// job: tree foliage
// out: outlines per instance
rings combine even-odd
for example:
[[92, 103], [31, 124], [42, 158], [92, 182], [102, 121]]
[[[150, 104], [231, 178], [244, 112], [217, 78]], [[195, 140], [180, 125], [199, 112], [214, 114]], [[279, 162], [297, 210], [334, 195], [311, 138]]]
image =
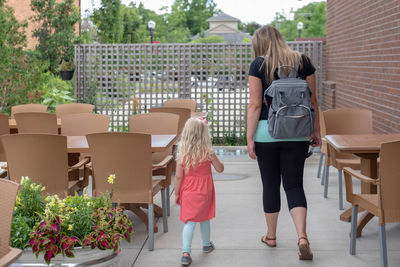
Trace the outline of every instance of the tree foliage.
[[223, 43], [224, 41], [223, 37], [215, 35], [210, 35], [212, 36], [205, 37], [201, 37], [196, 39], [190, 42], [193, 43]]
[[123, 39], [123, 34], [124, 30], [123, 19], [124, 16], [122, 7], [121, 0], [101, 0], [101, 7], [94, 10], [93, 14], [91, 19], [97, 27], [98, 31], [97, 33], [100, 43], [121, 43]]
[[288, 19], [285, 14], [277, 13], [275, 19], [271, 23], [272, 26], [276, 27], [287, 41], [291, 41], [298, 37], [297, 23], [301, 21], [303, 24], [302, 34], [301, 37], [326, 37], [326, 2], [324, 1], [322, 2], [314, 2], [302, 7], [298, 9], [294, 12], [294, 19]]
[[23, 63], [23, 49], [26, 45], [26, 40], [25, 31], [26, 23], [21, 24], [15, 18], [13, 9], [5, 5], [6, 0], [0, 0], [0, 52], [1, 56], [0, 65], [0, 109], [4, 112], [6, 107], [9, 105], [9, 97], [11, 93], [18, 89], [18, 85], [12, 81], [22, 79], [22, 71], [21, 67]]
[[39, 42], [36, 49], [39, 53], [39, 57], [43, 60], [49, 60], [49, 70], [53, 73], [57, 73], [58, 65], [63, 61], [73, 61], [74, 49], [73, 44], [76, 38], [75, 35], [75, 28], [80, 18], [80, 14], [74, 4], [74, 0], [64, 0], [60, 2], [53, 0], [31, 0], [31, 8], [36, 14], [32, 17], [32, 21], [37, 23], [38, 25], [33, 32], [33, 37], [37, 37]]

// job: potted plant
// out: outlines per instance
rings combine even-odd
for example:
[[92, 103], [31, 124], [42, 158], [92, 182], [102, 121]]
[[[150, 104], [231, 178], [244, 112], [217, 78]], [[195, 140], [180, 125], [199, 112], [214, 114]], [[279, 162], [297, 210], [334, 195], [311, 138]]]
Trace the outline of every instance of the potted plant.
[[[11, 239], [12, 246], [24, 249], [22, 256], [11, 266], [46, 266], [51, 263], [56, 265], [69, 264], [81, 264], [85, 266], [115, 266], [119, 264], [120, 240], [124, 239], [130, 242], [132, 231], [132, 223], [119, 205], [111, 203], [112, 191], [97, 198], [77, 194], [61, 199], [56, 195], [42, 196], [46, 188], [32, 182], [29, 178], [22, 178], [21, 183], [21, 189], [18, 194], [14, 214]], [[110, 175], [109, 182], [114, 182], [115, 176]]]
[[71, 80], [73, 76], [75, 67], [73, 62], [72, 60], [68, 61], [67, 60], [63, 60], [59, 66], [60, 75], [63, 81], [64, 80]]

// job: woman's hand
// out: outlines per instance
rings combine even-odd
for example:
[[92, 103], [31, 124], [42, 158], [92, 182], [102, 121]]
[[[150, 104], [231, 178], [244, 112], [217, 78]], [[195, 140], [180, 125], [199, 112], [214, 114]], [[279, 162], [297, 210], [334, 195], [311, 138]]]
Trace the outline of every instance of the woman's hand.
[[248, 153], [251, 159], [256, 160], [257, 158], [255, 151], [255, 145], [253, 140], [249, 141], [248, 139], [247, 143], [247, 147]]
[[175, 194], [175, 201], [177, 205], [180, 205], [181, 201], [180, 196], [179, 194]]
[[321, 145], [321, 139], [319, 130], [314, 130], [313, 135], [312, 133], [311, 138], [312, 143], [311, 145], [312, 147], [316, 147]]

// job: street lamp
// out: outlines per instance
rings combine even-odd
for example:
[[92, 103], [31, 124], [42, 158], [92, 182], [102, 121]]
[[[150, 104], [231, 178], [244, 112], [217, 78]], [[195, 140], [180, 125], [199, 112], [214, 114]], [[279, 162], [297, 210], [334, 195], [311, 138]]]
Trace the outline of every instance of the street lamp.
[[298, 33], [300, 39], [301, 37], [301, 33], [303, 28], [303, 24], [300, 20], [297, 25]]
[[156, 23], [154, 21], [150, 20], [148, 23], [148, 27], [150, 32], [151, 39], [151, 43], [153, 43], [153, 34], [155, 27]]

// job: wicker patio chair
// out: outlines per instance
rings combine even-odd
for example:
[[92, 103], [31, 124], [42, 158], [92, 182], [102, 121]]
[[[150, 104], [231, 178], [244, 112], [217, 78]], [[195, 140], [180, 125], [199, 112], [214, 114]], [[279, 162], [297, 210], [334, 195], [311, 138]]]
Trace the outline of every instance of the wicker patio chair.
[[[352, 213], [350, 247], [350, 254], [355, 256], [356, 248], [356, 235], [358, 207], [366, 210], [379, 218], [380, 259], [382, 267], [388, 267], [385, 223], [400, 223], [400, 196], [399, 192], [400, 184], [400, 166], [399, 162], [400, 154], [400, 141], [382, 144], [380, 155], [380, 163], [378, 179], [372, 179], [357, 172], [350, 168], [344, 168], [344, 172], [346, 187], [346, 198], [348, 202], [352, 203]], [[377, 194], [353, 194], [352, 176], [366, 183], [377, 185], [378, 190]]]
[[[9, 117], [8, 114], [0, 113], [0, 136], [5, 135], [10, 133], [9, 121]], [[4, 149], [2, 144], [0, 141], [0, 167], [1, 165], [0, 172], [0, 178], [4, 178], [7, 176], [6, 165], [6, 159]]]
[[21, 254], [22, 250], [15, 248], [9, 247], [10, 241], [11, 226], [15, 203], [17, 193], [19, 186], [17, 183], [3, 179], [0, 179], [0, 237], [0, 266], [8, 266], [16, 260]]
[[163, 107], [167, 107], [184, 108], [188, 108], [192, 111], [190, 112], [194, 112], [196, 111], [197, 103], [195, 100], [189, 99], [173, 99], [169, 100], [166, 100], [163, 105]]
[[[153, 196], [161, 190], [163, 215], [163, 228], [164, 232], [168, 232], [165, 197], [165, 191], [162, 187], [160, 181], [152, 181], [151, 136], [146, 134], [130, 133], [99, 133], [86, 135], [92, 160], [92, 165], [94, 177], [93, 181], [95, 185], [93, 192], [94, 197], [109, 190], [110, 192], [113, 187], [113, 202], [118, 202], [122, 205], [135, 212], [144, 222], [147, 226], [149, 234], [149, 250], [153, 250], [154, 246], [154, 215]], [[146, 215], [137, 206], [137, 204], [148, 204], [148, 215], [146, 221]], [[107, 181], [107, 177], [111, 174], [115, 174], [115, 181], [112, 187]]]
[[[172, 134], [177, 135], [178, 131], [179, 115], [168, 113], [155, 112], [151, 113], [134, 115], [129, 117], [130, 132], [134, 133], [157, 134]], [[167, 215], [170, 215], [170, 190], [173, 162], [173, 148], [172, 146], [164, 152], [158, 152], [152, 153], [153, 171], [153, 175], [160, 175], [165, 176], [165, 179], [161, 181], [161, 186], [166, 189], [167, 203]]]
[[159, 107], [157, 108], [152, 108], [148, 111], [151, 113], [156, 112], [171, 113], [179, 115], [179, 120], [178, 131], [179, 135], [181, 133], [186, 122], [191, 116], [191, 110], [187, 108], [181, 108], [163, 107]]
[[32, 112], [22, 112], [14, 114], [18, 130], [18, 133], [32, 133], [53, 134], [58, 135], [58, 131], [57, 118], [55, 114], [48, 113]]
[[43, 134], [13, 134], [1, 136], [2, 141], [5, 151], [7, 160], [8, 176], [10, 180], [19, 182], [22, 176], [28, 176], [34, 182], [42, 185], [46, 187], [46, 191], [50, 194], [56, 194], [62, 197], [74, 193], [75, 190], [82, 189], [77, 187], [79, 181], [69, 181], [68, 176], [68, 172], [83, 167], [88, 160], [80, 162], [71, 167], [68, 167], [67, 148], [67, 136]]
[[110, 117], [106, 115], [99, 114], [85, 113], [81, 113], [77, 114], [63, 115], [62, 120], [61, 134], [68, 136], [82, 136], [93, 133], [108, 132], [109, 127]]
[[[326, 139], [325, 140], [326, 130], [325, 121], [323, 116], [323, 112], [321, 108], [318, 108], [319, 116], [320, 128], [321, 144], [321, 148], [320, 146], [321, 151], [318, 169], [317, 174], [317, 178], [321, 178], [321, 170], [324, 175], [326, 166], [329, 165], [329, 160], [330, 160], [328, 152], [328, 147]], [[324, 179], [321, 179], [321, 183], [323, 186]], [[322, 170], [322, 166], [324, 166], [323, 172]]]
[[[62, 121], [61, 134], [67, 136], [84, 136], [88, 134], [95, 133], [99, 133], [108, 132], [109, 128], [110, 117], [106, 115], [101, 114], [85, 113], [80, 113], [76, 114], [71, 114], [62, 116]], [[78, 177], [83, 177], [84, 182], [80, 184], [80, 187], [85, 187], [89, 185], [89, 175], [92, 175], [91, 163], [89, 162], [85, 167], [85, 169], [80, 171], [79, 175], [76, 173], [76, 179], [81, 179]], [[77, 161], [81, 161], [86, 158], [90, 161], [90, 154], [85, 153], [81, 153]]]
[[56, 105], [56, 114], [59, 119], [65, 115], [75, 114], [84, 113], [92, 113], [94, 109], [94, 105], [82, 103], [70, 103], [66, 104]]
[[21, 104], [23, 105], [19, 105], [13, 106], [11, 108], [11, 118], [14, 119], [14, 115], [17, 113], [26, 112], [37, 112], [46, 113], [47, 109], [47, 107], [46, 105], [38, 104]]
[[[355, 134], [373, 134], [372, 121], [372, 111], [363, 109], [355, 109], [349, 108], [347, 109], [333, 109], [325, 111], [323, 113], [326, 129], [326, 135]], [[360, 170], [360, 159], [348, 153], [338, 153], [333, 147], [328, 144], [328, 153], [330, 159], [326, 166], [324, 176], [323, 174], [324, 184], [324, 196], [326, 199], [328, 195], [329, 175], [329, 167], [332, 166], [338, 170], [339, 180], [339, 209], [343, 209], [343, 199], [342, 172], [343, 168], [348, 167]]]

